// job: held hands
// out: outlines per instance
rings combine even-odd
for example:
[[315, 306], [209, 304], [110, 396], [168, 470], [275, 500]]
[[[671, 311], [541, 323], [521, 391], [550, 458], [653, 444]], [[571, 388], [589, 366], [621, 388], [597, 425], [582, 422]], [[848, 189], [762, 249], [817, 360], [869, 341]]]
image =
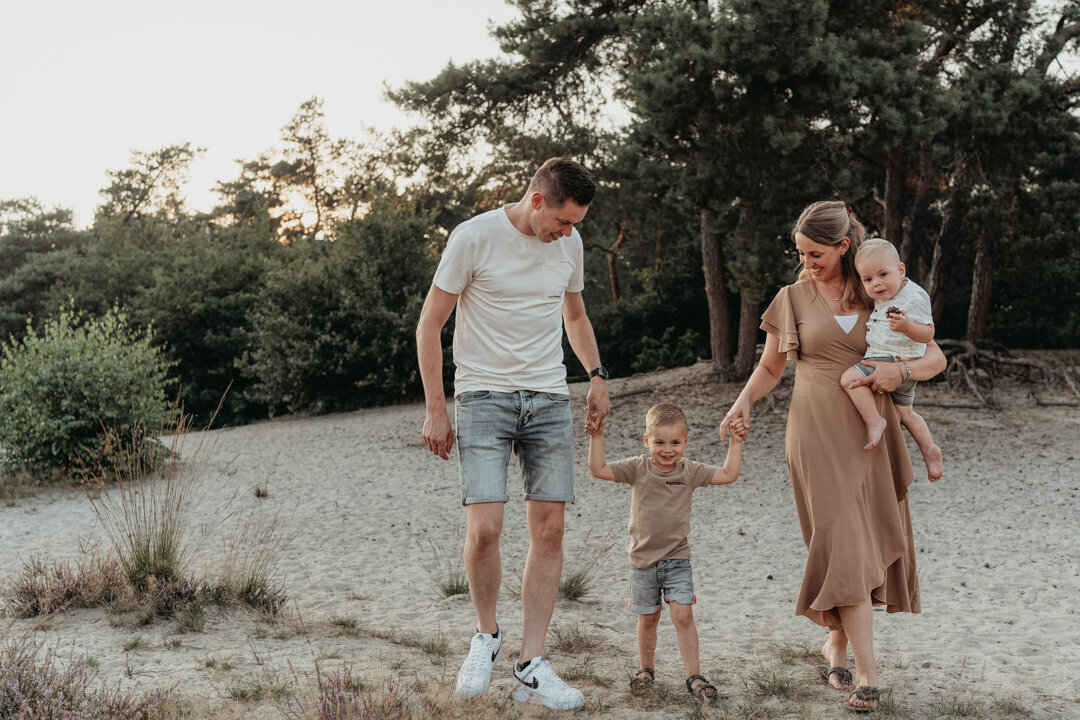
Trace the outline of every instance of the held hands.
[[[747, 426], [741, 417], [737, 417], [726, 426], [731, 432], [731, 440], [734, 442], [740, 443], [744, 441], [748, 434]], [[720, 434], [723, 438], [723, 433]]]
[[750, 404], [740, 396], [735, 402], [722, 421], [719, 428], [719, 434], [721, 442], [727, 443], [727, 435], [730, 428], [733, 435], [737, 435], [739, 443], [747, 437], [750, 427]]
[[450, 424], [448, 416], [445, 412], [441, 413], [432, 413], [428, 412], [423, 427], [423, 438], [425, 446], [434, 454], [444, 460], [448, 459], [454, 440], [454, 432]]
[[606, 420], [601, 420], [597, 423], [587, 418], [585, 424], [585, 432], [591, 436], [603, 436], [606, 425]]
[[602, 380], [594, 380], [591, 384], [587, 399], [585, 411], [586, 424], [585, 429], [588, 434], [602, 433], [605, 418], [609, 415], [611, 408], [610, 401], [607, 390], [606, 382]]

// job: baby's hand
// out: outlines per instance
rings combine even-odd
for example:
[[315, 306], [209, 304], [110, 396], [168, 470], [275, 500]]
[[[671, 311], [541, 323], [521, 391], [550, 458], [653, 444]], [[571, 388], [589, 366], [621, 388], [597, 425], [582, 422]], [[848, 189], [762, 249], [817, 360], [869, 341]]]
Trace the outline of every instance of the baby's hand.
[[898, 308], [890, 308], [886, 314], [890, 330], [902, 332], [909, 322], [904, 311]]
[[738, 443], [744, 441], [748, 434], [748, 431], [742, 418], [740, 417], [729, 423], [729, 428], [731, 432], [731, 438]]

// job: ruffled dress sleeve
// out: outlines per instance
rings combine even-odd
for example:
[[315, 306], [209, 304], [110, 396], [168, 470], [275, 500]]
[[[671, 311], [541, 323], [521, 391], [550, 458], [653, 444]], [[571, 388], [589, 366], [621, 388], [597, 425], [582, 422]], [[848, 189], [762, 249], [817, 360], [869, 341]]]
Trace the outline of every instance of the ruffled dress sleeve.
[[798, 349], [800, 343], [797, 324], [791, 296], [793, 286], [786, 286], [779, 291], [772, 302], [763, 314], [760, 329], [778, 338], [779, 342], [778, 352], [786, 353]]

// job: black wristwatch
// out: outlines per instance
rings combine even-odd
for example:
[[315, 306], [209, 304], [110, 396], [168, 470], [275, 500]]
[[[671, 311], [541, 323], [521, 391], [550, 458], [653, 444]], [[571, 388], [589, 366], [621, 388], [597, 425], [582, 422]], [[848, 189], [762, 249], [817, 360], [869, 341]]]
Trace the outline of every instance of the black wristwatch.
[[601, 365], [589, 372], [588, 376], [590, 380], [591, 378], [598, 376], [606, 381], [609, 377], [609, 374], [606, 368], [602, 365]]

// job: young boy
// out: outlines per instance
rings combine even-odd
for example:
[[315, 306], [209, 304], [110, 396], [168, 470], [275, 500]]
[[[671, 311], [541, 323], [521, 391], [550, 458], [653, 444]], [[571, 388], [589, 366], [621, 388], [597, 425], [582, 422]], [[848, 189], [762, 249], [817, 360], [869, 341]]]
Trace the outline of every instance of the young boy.
[[605, 459], [603, 444], [604, 423], [586, 427], [590, 440], [588, 467], [592, 475], [600, 479], [629, 484], [632, 488], [628, 549], [632, 570], [630, 611], [638, 614], [637, 639], [640, 668], [631, 683], [631, 690], [638, 693], [650, 686], [655, 679], [654, 662], [661, 598], [668, 603], [687, 677], [686, 686], [689, 693], [706, 701], [715, 699], [719, 692], [700, 672], [698, 642], [692, 607], [696, 599], [693, 588], [688, 537], [690, 531], [691, 495], [697, 487], [734, 483], [740, 471], [743, 439], [747, 433], [740, 420], [738, 426], [732, 425], [732, 437], [723, 467], [710, 466], [683, 457], [688, 438], [686, 417], [681, 409], [671, 404], [657, 404], [648, 411], [643, 439], [648, 453], [640, 456], [608, 464]]
[[[929, 297], [924, 290], [905, 276], [905, 268], [892, 242], [877, 238], [865, 241], [857, 250], [854, 261], [867, 293], [876, 303], [867, 326], [865, 360], [896, 362], [907, 379], [890, 394], [903, 425], [917, 442], [926, 464], [929, 479], [932, 483], [943, 476], [942, 452], [934, 442], [927, 424], [913, 408], [915, 381], [910, 378], [911, 372], [907, 361], [924, 355], [927, 343], [933, 339], [935, 331]], [[841, 383], [867, 426], [867, 450], [873, 449], [880, 441], [886, 422], [877, 411], [872, 391], [867, 387], [850, 388], [851, 383], [872, 373], [874, 369], [859, 363], [842, 374]]]

